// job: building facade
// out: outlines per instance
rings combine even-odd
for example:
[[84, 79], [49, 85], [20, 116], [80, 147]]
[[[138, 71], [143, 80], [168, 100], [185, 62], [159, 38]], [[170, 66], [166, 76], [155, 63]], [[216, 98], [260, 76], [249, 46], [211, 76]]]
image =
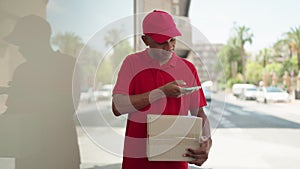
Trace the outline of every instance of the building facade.
[[144, 49], [145, 47], [141, 39], [142, 31], [142, 21], [145, 15], [155, 9], [160, 10], [166, 11], [172, 15], [178, 28], [181, 32], [183, 36], [177, 37], [176, 52], [180, 57], [186, 58], [191, 50], [192, 42], [192, 30], [188, 16], [190, 4], [190, 0], [163, 0], [165, 1], [157, 0], [135, 0], [134, 3], [135, 22], [135, 50], [138, 51]]

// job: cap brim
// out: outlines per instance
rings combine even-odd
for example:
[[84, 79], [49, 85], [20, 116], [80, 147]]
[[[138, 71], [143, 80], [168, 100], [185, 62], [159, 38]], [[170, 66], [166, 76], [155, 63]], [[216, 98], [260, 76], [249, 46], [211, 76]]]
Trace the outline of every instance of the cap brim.
[[172, 38], [172, 37], [164, 35], [158, 34], [145, 34], [150, 37], [151, 37], [151, 40], [152, 38], [155, 42], [159, 43], [162, 43], [167, 41]]
[[172, 30], [168, 30], [165, 34], [164, 32], [158, 33], [144, 33], [149, 36], [155, 41], [159, 43], [162, 43], [167, 41], [172, 38], [177, 36], [181, 36], [181, 34], [178, 29], [174, 29]]

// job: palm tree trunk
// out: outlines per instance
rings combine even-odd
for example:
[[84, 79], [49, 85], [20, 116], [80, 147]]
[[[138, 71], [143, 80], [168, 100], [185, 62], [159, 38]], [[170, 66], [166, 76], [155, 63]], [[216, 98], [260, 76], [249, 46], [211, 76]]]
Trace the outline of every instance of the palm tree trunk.
[[300, 51], [299, 49], [297, 53], [298, 61], [298, 69], [300, 72]]
[[243, 80], [242, 78], [244, 84], [245, 82], [246, 84], [245, 70], [245, 56], [244, 47], [245, 46], [241, 45], [241, 51], [242, 65], [242, 76]]

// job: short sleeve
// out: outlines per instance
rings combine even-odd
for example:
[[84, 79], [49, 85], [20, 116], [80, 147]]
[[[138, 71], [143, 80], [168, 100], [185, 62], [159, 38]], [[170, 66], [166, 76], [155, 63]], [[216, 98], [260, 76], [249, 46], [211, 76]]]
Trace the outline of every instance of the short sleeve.
[[113, 94], [123, 94], [128, 95], [130, 93], [129, 89], [130, 83], [133, 77], [133, 66], [131, 62], [131, 61], [128, 56], [127, 56], [123, 62], [119, 71], [117, 80], [113, 90]]

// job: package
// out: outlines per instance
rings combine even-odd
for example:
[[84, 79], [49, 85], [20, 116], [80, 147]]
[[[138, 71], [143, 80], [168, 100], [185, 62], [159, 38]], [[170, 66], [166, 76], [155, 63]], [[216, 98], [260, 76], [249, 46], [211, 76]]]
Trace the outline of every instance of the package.
[[148, 135], [147, 142], [147, 156], [149, 161], [190, 161], [194, 159], [190, 157], [184, 157], [183, 154], [185, 154], [187, 148], [198, 149], [200, 148], [199, 138], [200, 138], [202, 130], [202, 118], [198, 117], [190, 116], [166, 115], [152, 115], [148, 114], [147, 117], [147, 131]]

